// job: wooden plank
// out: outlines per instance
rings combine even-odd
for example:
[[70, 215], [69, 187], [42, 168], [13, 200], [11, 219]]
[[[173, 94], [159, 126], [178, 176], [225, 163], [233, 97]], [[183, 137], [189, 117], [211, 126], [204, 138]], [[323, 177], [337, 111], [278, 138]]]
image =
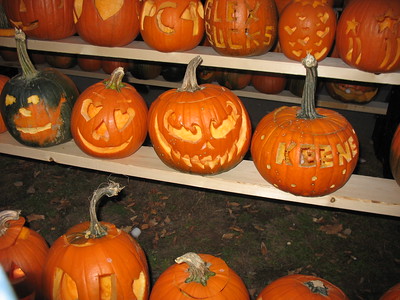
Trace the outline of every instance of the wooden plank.
[[118, 174], [191, 186], [254, 196], [270, 199], [274, 199], [327, 207], [373, 213], [400, 217], [400, 188], [394, 180], [357, 175], [353, 175], [344, 187], [329, 195], [321, 197], [299, 197], [282, 191], [271, 185], [262, 178], [251, 161], [245, 160], [233, 169], [227, 172], [212, 176], [204, 176], [182, 173], [169, 168], [159, 160], [152, 147], [142, 147], [134, 154], [126, 158], [109, 160], [92, 157], [85, 154], [72, 141], [59, 145], [47, 148], [34, 148], [21, 145], [7, 133], [0, 134], [0, 153], [31, 158], [44, 161], [53, 161], [57, 163]]

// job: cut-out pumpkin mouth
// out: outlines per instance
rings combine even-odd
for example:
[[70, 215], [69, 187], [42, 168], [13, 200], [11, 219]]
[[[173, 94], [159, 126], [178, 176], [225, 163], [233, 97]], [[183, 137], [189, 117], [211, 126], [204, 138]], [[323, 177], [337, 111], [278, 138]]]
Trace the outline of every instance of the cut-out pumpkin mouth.
[[16, 129], [20, 132], [28, 134], [36, 134], [40, 132], [46, 131], [51, 129], [52, 125], [51, 123], [47, 123], [45, 126], [37, 127], [32, 127], [28, 128], [24, 127], [16, 127]]

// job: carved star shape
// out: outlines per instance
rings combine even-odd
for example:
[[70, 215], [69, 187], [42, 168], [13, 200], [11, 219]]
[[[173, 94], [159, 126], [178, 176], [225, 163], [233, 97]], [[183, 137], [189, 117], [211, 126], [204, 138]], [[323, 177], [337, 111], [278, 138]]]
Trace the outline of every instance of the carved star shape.
[[380, 33], [387, 29], [391, 31], [394, 31], [395, 25], [399, 23], [400, 22], [399, 17], [394, 16], [393, 10], [391, 9], [389, 9], [383, 16], [378, 18], [377, 20], [379, 24], [379, 33]]
[[356, 35], [357, 29], [360, 23], [358, 22], [353, 18], [352, 20], [347, 21], [347, 25], [346, 32], [347, 35], [350, 31], [353, 32], [354, 35]]

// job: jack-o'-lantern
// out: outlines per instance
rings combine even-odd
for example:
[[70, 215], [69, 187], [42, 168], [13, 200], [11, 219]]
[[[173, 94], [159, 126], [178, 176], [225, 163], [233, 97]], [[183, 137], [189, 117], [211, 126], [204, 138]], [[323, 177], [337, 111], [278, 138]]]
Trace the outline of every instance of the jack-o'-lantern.
[[149, 135], [155, 151], [161, 160], [167, 165], [180, 171], [198, 174], [214, 174], [229, 170], [242, 160], [249, 147], [251, 134], [251, 124], [246, 110], [238, 97], [228, 89], [215, 84], [208, 84], [198, 85], [196, 79], [196, 68], [203, 60], [198, 56], [191, 60], [187, 68], [184, 80], [181, 88], [168, 90], [159, 96], [151, 105], [149, 112]]
[[278, 35], [282, 51], [285, 56], [293, 60], [301, 61], [308, 53], [313, 55], [319, 61], [323, 60], [329, 53], [333, 45], [336, 29], [336, 15], [334, 9], [324, 1], [318, 0], [294, 0], [287, 5], [280, 16], [278, 28]]
[[325, 82], [325, 87], [331, 97], [335, 99], [339, 100], [343, 102], [352, 102], [356, 103], [365, 104], [373, 100], [377, 94], [379, 90], [378, 85], [374, 84], [365, 84], [361, 83], [359, 84], [355, 84], [351, 82], [342, 81], [338, 80], [330, 80]]
[[152, 48], [162, 52], [183, 51], [189, 50], [195, 48], [202, 40], [204, 33], [204, 9], [201, 0], [176, 0], [172, 1], [168, 0], [148, 0], [143, 3], [140, 18], [140, 32], [144, 41]]
[[134, 300], [147, 300], [149, 293], [149, 276], [146, 256], [139, 244], [132, 236], [118, 228], [113, 224], [106, 222], [99, 222], [96, 215], [96, 207], [99, 201], [103, 196], [112, 197], [117, 195], [123, 188], [117, 183], [111, 182], [106, 185], [95, 190], [90, 202], [90, 222], [84, 222], [74, 226], [56, 240], [50, 248], [44, 268], [43, 289], [47, 300], [54, 300], [58, 299], [69, 300], [129, 299]]
[[25, 222], [25, 218], [20, 216], [20, 211], [9, 210], [0, 211], [0, 264], [3, 268], [19, 299], [34, 299], [35, 295], [40, 298], [41, 294], [43, 268], [49, 249], [45, 239], [37, 232], [24, 226]]
[[81, 93], [73, 108], [71, 118], [71, 131], [75, 141], [81, 150], [92, 156], [108, 158], [119, 158], [128, 156], [135, 152], [143, 143], [147, 134], [147, 105], [141, 96], [131, 84], [121, 82], [124, 75], [123, 67], [116, 68], [110, 78], [89, 87]]
[[74, 18], [76, 29], [80, 37], [90, 44], [102, 46], [114, 47], [127, 45], [135, 39], [139, 33], [139, 22], [140, 4], [139, 0], [74, 0]]
[[[9, 77], [4, 75], [0, 75], [0, 94], [6, 82], [10, 79]], [[0, 133], [7, 131], [7, 129], [1, 114], [0, 115]]]
[[315, 108], [315, 95], [317, 76], [317, 61], [310, 53], [302, 62], [306, 69], [306, 78], [301, 106], [288, 107], [284, 106], [276, 109], [265, 116], [259, 123], [253, 135], [251, 150], [253, 161], [258, 171], [269, 183], [282, 190], [296, 195], [307, 196], [320, 196], [332, 193], [343, 186], [350, 177], [356, 166], [359, 154], [358, 138], [351, 124], [340, 114], [329, 109]]
[[70, 131], [70, 116], [73, 105], [78, 95], [78, 91], [72, 80], [68, 77], [55, 69], [49, 68], [37, 71], [30, 60], [27, 53], [25, 41], [26, 36], [21, 30], [17, 29], [16, 36], [17, 50], [22, 71], [22, 74], [16, 76], [10, 79], [5, 85], [0, 97], [0, 109], [5, 123], [10, 134], [19, 142], [27, 146], [42, 147], [52, 146], [58, 144], [68, 141], [72, 138]]
[[275, 44], [277, 37], [277, 27], [278, 23], [277, 12], [274, 0], [240, 0], [236, 1], [222, 0], [207, 0], [205, 8], [205, 27], [207, 39], [213, 48], [220, 54], [230, 56], [245, 56], [260, 55], [269, 51]]
[[400, 186], [400, 126], [399, 124], [392, 139], [392, 141], [390, 149], [390, 155], [389, 162], [392, 174], [399, 186]]
[[386, 0], [374, 1], [376, 0], [352, 0], [344, 9], [338, 22], [336, 37], [336, 44], [340, 58], [349, 65], [358, 69], [369, 72], [378, 73], [394, 72], [400, 69], [400, 1]]

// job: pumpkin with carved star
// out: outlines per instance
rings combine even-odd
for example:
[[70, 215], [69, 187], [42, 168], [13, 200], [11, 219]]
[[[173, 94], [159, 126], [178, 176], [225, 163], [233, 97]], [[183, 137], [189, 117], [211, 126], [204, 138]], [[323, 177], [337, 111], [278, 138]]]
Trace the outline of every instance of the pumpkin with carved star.
[[400, 69], [400, 1], [386, 0], [375, 1], [373, 0], [352, 0], [344, 9], [338, 22], [336, 37], [336, 46], [340, 57], [344, 62], [353, 67], [365, 71], [375, 73], [381, 73], [394, 72]]
[[242, 160], [249, 147], [251, 135], [251, 123], [247, 112], [240, 99], [228, 89], [216, 84], [208, 84], [198, 85], [196, 79], [196, 68], [201, 62], [201, 56], [196, 56], [188, 65], [183, 83], [181, 88], [168, 90], [160, 95], [152, 104], [149, 111], [149, 135], [155, 151], [161, 160], [167, 165], [180, 171], [184, 172], [204, 175], [221, 173], [234, 167]]

